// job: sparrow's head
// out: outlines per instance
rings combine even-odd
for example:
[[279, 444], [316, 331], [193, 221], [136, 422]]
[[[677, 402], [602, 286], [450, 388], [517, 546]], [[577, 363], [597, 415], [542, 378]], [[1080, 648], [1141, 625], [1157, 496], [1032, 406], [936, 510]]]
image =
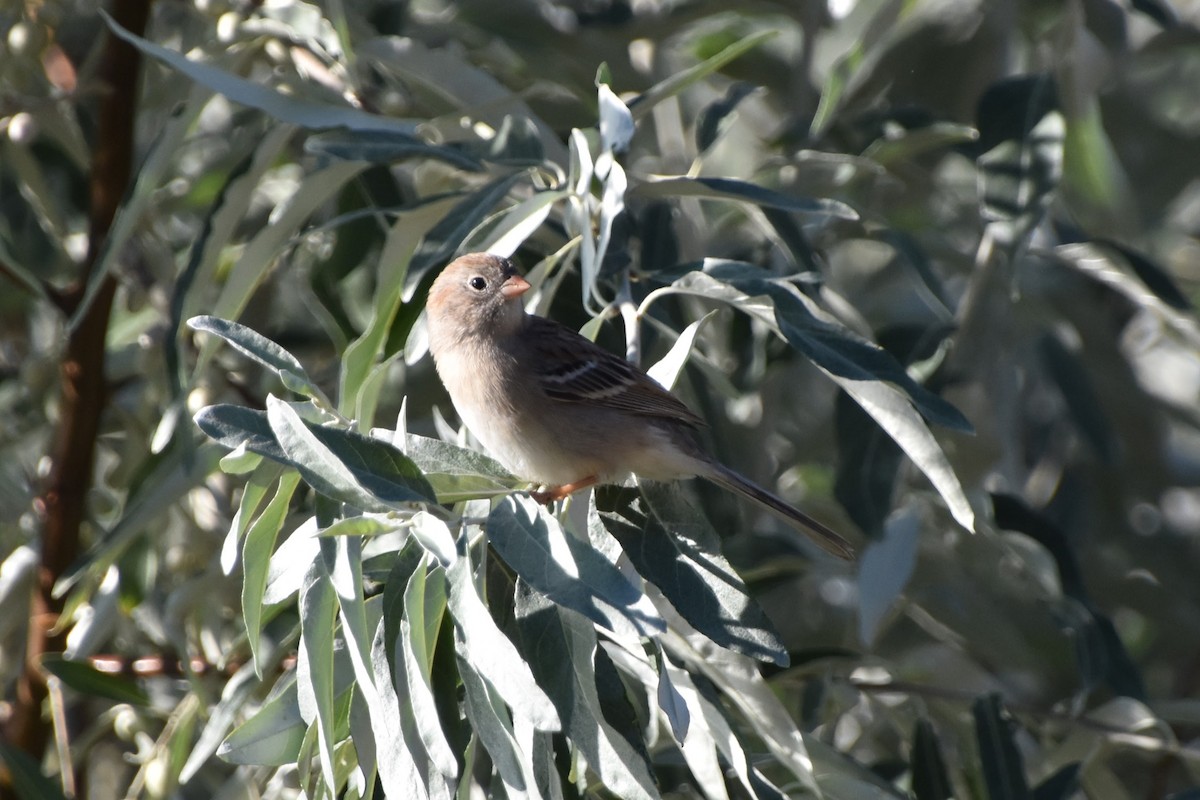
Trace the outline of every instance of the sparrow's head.
[[427, 308], [432, 343], [482, 336], [502, 336], [514, 333], [522, 324], [525, 314], [520, 298], [531, 286], [518, 272], [509, 259], [485, 253], [473, 253], [455, 259], [436, 278], [429, 292]]

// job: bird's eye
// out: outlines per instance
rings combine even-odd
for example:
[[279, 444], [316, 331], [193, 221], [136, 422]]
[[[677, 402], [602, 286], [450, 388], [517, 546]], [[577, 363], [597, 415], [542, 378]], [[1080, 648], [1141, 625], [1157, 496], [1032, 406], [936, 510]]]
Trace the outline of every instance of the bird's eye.
[[483, 291], [487, 286], [487, 282], [483, 277], [475, 276], [469, 280], [469, 286], [476, 291]]

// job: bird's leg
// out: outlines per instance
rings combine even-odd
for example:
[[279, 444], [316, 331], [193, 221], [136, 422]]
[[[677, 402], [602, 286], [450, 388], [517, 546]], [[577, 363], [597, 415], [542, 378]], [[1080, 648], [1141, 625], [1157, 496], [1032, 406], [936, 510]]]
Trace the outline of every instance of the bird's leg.
[[547, 505], [554, 501], [563, 499], [575, 492], [597, 484], [598, 476], [592, 475], [571, 483], [559, 486], [547, 487], [538, 491], [533, 491], [529, 494], [534, 500], [543, 505]]

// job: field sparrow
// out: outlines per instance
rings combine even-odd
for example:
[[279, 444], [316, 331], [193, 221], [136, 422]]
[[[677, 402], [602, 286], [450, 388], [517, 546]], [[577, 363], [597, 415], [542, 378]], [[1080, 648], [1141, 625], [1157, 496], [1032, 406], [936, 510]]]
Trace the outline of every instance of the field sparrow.
[[843, 538], [781, 499], [714, 460], [698, 444], [695, 430], [704, 424], [697, 415], [638, 368], [551, 319], [526, 314], [520, 298], [531, 286], [507, 259], [478, 252], [463, 256], [450, 263], [431, 285], [427, 306], [430, 347], [438, 372], [463, 422], [493, 455], [516, 476], [544, 487], [532, 496], [544, 504], [594, 484], [620, 483], [632, 473], [649, 480], [670, 480], [699, 476], [745, 496], [811, 537], [826, 551], [842, 558], [852, 558], [853, 550]]

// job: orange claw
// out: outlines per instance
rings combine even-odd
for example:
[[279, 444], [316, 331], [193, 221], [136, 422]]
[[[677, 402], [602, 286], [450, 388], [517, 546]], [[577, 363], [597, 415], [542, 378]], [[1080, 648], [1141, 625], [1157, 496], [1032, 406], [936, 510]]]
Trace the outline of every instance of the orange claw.
[[592, 475], [571, 483], [553, 487], [547, 487], [540, 491], [534, 491], [529, 494], [537, 502], [543, 505], [547, 505], [554, 501], [563, 499], [577, 491], [587, 488], [597, 483], [597, 476]]

